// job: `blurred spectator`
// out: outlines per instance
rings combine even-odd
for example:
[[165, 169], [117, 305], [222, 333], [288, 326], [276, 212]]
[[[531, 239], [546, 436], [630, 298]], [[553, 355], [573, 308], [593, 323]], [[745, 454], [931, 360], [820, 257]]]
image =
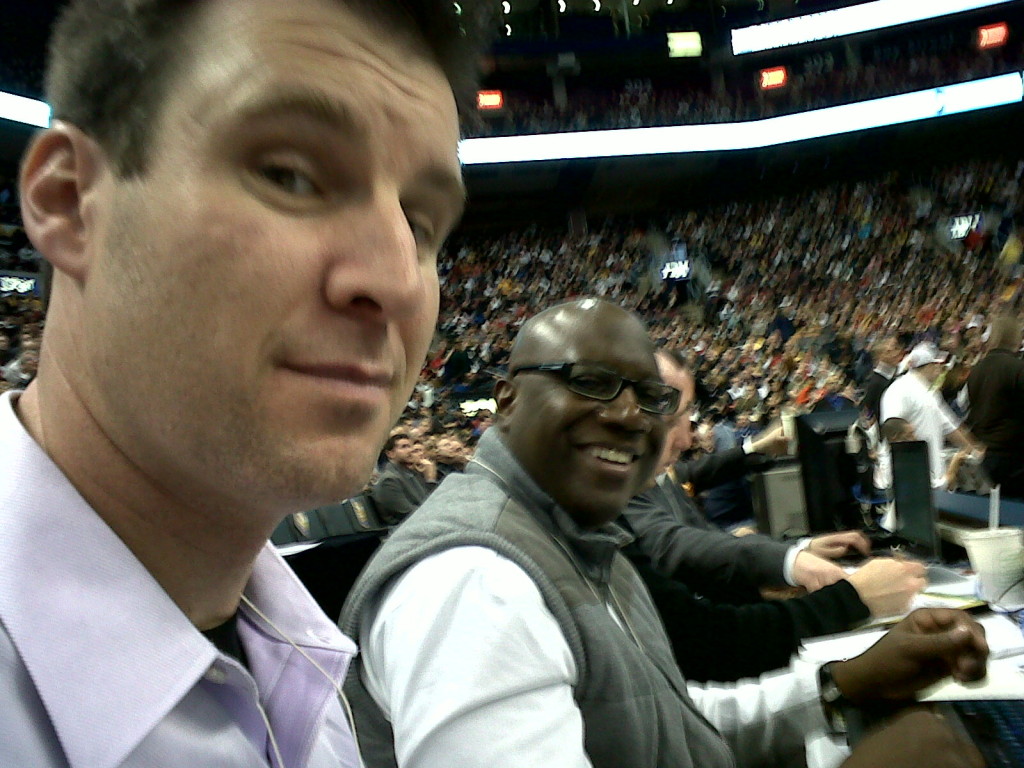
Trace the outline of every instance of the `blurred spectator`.
[[1023, 338], [1021, 322], [1018, 317], [1004, 314], [995, 318], [992, 323], [989, 340], [989, 351], [970, 373], [967, 383], [969, 406], [967, 421], [976, 437], [986, 447], [984, 466], [993, 484], [1001, 485], [1001, 493], [1009, 497], [1024, 498], [1024, 364], [1019, 355]]
[[397, 525], [416, 509], [429, 495], [436, 485], [436, 476], [429, 479], [423, 475], [426, 460], [421, 442], [413, 439], [406, 432], [392, 432], [384, 447], [388, 462], [373, 485], [371, 495], [376, 509], [382, 521], [389, 525]]
[[886, 389], [881, 401], [881, 417], [884, 425], [891, 419], [903, 419], [910, 425], [917, 436], [928, 444], [928, 453], [933, 487], [940, 488], [945, 487], [946, 471], [942, 458], [942, 451], [945, 440], [949, 439], [961, 447], [978, 453], [982, 451], [968, 430], [960, 425], [954, 416], [932, 388], [943, 371], [948, 355], [929, 343], [921, 343], [912, 350], [907, 359], [908, 372], [897, 379]]

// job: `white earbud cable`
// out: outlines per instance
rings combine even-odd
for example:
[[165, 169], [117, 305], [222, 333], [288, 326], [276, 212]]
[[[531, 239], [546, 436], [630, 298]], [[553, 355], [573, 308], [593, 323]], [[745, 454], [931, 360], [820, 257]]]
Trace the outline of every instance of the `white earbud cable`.
[[[365, 768], [362, 758], [353, 712], [350, 704], [342, 688], [331, 675], [326, 672], [321, 665], [291, 639], [263, 612], [257, 607], [243, 594], [240, 599], [251, 611], [277, 633], [279, 637], [290, 645], [302, 656], [322, 675], [329, 681], [335, 690], [342, 706], [349, 724], [360, 768]], [[256, 701], [268, 732], [269, 739], [277, 761], [281, 768], [286, 768], [282, 756], [267, 715], [262, 706]]]

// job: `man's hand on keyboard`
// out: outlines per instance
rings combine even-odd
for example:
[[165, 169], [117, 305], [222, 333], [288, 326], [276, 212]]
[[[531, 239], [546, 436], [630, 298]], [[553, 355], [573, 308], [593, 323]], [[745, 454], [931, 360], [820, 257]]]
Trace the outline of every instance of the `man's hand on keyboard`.
[[922, 591], [927, 584], [926, 569], [922, 563], [914, 561], [889, 558], [877, 558], [869, 561], [848, 577], [862, 601], [876, 618], [899, 615], [907, 611], [915, 595]]

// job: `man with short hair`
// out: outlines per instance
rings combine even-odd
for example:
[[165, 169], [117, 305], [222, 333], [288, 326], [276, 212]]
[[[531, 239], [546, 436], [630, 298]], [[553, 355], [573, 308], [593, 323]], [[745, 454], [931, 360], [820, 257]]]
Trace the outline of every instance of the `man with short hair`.
[[872, 414], [875, 420], [879, 420], [880, 406], [882, 395], [895, 378], [898, 367], [903, 358], [903, 348], [896, 336], [885, 336], [875, 342], [871, 349], [874, 365], [872, 372], [868, 375], [864, 383], [864, 393], [861, 403], [861, 409]]
[[[665, 435], [664, 417], [677, 409], [680, 392], [661, 381], [646, 328], [633, 314], [605, 301], [586, 299], [548, 309], [524, 324], [510, 357], [508, 375], [495, 386], [499, 418], [463, 474], [450, 476], [430, 499], [383, 544], [354, 587], [341, 617], [342, 628], [360, 637], [361, 652], [347, 681], [367, 765], [405, 768], [539, 766], [618, 768], [803, 764], [805, 733], [827, 727], [818, 689], [856, 700], [909, 697], [913, 691], [953, 672], [961, 680], [983, 675], [987, 650], [981, 629], [963, 612], [917, 611], [862, 656], [816, 669], [807, 664], [789, 674], [736, 686], [688, 686], [678, 671], [667, 637], [644, 585], [618, 548], [630, 539], [613, 521], [655, 472]], [[849, 760], [848, 766], [953, 764], [951, 758], [974, 753], [932, 714], [917, 712], [907, 721], [877, 734]], [[910, 733], [925, 733], [933, 746], [899, 752]]]
[[384, 451], [388, 461], [372, 488], [371, 496], [381, 521], [389, 525], [397, 525], [422, 504], [436, 486], [436, 469], [433, 477], [427, 477], [420, 468], [425, 457], [422, 442], [412, 440], [406, 432], [392, 433], [385, 444]]
[[338, 688], [356, 648], [319, 609], [266, 539], [285, 515], [347, 498], [362, 489], [386, 435], [408, 398], [430, 342], [439, 302], [435, 255], [463, 208], [454, 86], [463, 87], [465, 64], [478, 56], [463, 31], [475, 29], [468, 6], [459, 17], [449, 1], [277, 0], [70, 0], [55, 28], [45, 81], [54, 121], [26, 150], [19, 183], [25, 229], [55, 270], [38, 375], [26, 389], [0, 399], [0, 766], [89, 768], [192, 765], [206, 768], [358, 766], [359, 760]]
[[967, 379], [969, 409], [966, 420], [975, 436], [987, 448], [983, 464], [993, 484], [1001, 485], [1001, 494], [1015, 498], [1024, 498], [1024, 361], [1020, 356], [1022, 329], [1020, 319], [1013, 315], [1004, 314], [995, 317], [991, 324], [988, 351], [984, 358], [974, 365]]
[[962, 427], [933, 388], [949, 356], [930, 343], [925, 342], [915, 347], [907, 357], [908, 371], [890, 385], [882, 396], [880, 421], [883, 425], [892, 418], [904, 419], [912, 427], [917, 438], [927, 443], [932, 486], [936, 488], [944, 487], [946, 480], [946, 470], [942, 457], [942, 449], [947, 438], [960, 447], [979, 453], [983, 452], [983, 448], [977, 444], [966, 427]]
[[755, 593], [761, 587], [791, 585], [802, 586], [812, 591], [844, 578], [844, 570], [827, 559], [841, 556], [852, 550], [869, 551], [869, 544], [864, 536], [853, 531], [818, 537], [799, 547], [760, 536], [735, 537], [724, 533], [705, 520], [680, 485], [693, 482], [696, 491], [743, 477], [748, 472], [763, 468], [767, 453], [776, 449], [778, 431], [769, 430], [761, 438], [693, 462], [676, 463], [692, 443], [689, 415], [695, 392], [695, 378], [680, 357], [662, 349], [656, 355], [660, 376], [682, 393], [680, 410], [667, 418], [669, 428], [654, 484], [630, 501], [624, 516], [629, 528], [638, 538], [638, 546], [650, 557], [654, 566], [666, 576], [674, 575], [703, 594], [730, 602], [741, 601], [741, 595]]
[[[764, 467], [765, 453], [776, 450], [782, 430], [778, 427], [730, 452], [691, 462], [679, 462], [680, 454], [689, 449], [692, 439], [689, 415], [695, 392], [694, 377], [679, 355], [661, 349], [656, 355], [659, 372], [664, 381], [681, 391], [679, 410], [667, 418], [668, 430], [659, 465], [659, 473], [651, 487], [630, 501], [623, 518], [628, 527], [638, 538], [638, 545], [666, 577], [675, 575], [698, 590], [730, 601], [729, 589], [757, 588], [783, 585], [802, 586], [810, 592], [846, 578], [846, 572], [831, 560], [856, 551], [869, 555], [871, 545], [865, 536], [855, 530], [821, 535], [793, 544], [758, 535], [736, 537], [725, 534], [704, 521], [680, 484], [691, 482], [702, 488]], [[902, 582], [898, 591], [908, 600], [924, 583]], [[901, 612], [898, 606], [886, 603], [885, 608], [897, 608], [890, 613]]]
[[464, 443], [456, 435], [442, 435], [436, 441], [433, 454], [437, 469], [439, 482], [453, 472], [462, 472], [469, 458], [469, 452]]

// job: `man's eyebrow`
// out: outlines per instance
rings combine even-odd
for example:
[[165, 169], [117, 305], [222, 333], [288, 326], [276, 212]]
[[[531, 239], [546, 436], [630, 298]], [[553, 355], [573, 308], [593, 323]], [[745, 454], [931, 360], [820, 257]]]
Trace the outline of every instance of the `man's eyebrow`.
[[240, 113], [243, 119], [250, 120], [280, 116], [304, 116], [329, 128], [343, 132], [355, 138], [368, 134], [368, 128], [363, 120], [353, 108], [342, 100], [334, 99], [315, 89], [290, 87], [268, 91], [241, 105]]

